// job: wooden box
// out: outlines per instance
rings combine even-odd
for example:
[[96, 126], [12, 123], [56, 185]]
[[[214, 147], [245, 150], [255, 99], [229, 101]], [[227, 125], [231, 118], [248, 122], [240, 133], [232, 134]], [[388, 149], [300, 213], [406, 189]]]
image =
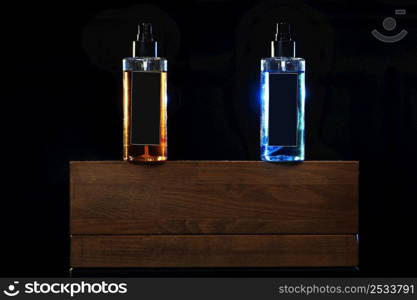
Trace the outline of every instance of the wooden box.
[[308, 161], [301, 163], [270, 163], [251, 161], [170, 161], [160, 164], [134, 164], [116, 161], [98, 162], [70, 162], [70, 207], [71, 267], [75, 268], [212, 267], [350, 267], [358, 265], [358, 163], [351, 161]]

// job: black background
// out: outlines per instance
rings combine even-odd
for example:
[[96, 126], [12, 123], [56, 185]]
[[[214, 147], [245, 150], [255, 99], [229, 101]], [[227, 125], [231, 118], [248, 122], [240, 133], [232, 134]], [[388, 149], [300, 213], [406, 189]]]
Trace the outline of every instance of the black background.
[[[3, 129], [3, 186], [1, 200], [1, 276], [67, 276], [69, 267], [68, 188], [68, 161], [73, 160], [120, 160], [122, 156], [121, 79], [121, 59], [130, 55], [131, 42], [136, 35], [136, 24], [143, 20], [153, 22], [164, 53], [169, 59], [169, 159], [202, 159], [259, 160], [259, 107], [258, 103], [259, 61], [270, 54], [269, 44], [274, 32], [274, 21], [283, 20], [293, 23], [298, 56], [305, 57], [307, 66], [306, 137], [306, 158], [310, 160], [360, 160], [360, 276], [395, 276], [416, 274], [417, 232], [416, 212], [417, 190], [417, 6], [415, 1], [197, 1], [150, 1], [146, 7], [137, 2], [94, 3], [85, 1], [81, 3], [67, 2], [24, 4], [3, 9], [2, 29], [3, 73], [2, 113]], [[407, 37], [398, 43], [384, 44], [371, 36], [370, 31], [376, 29], [385, 34], [396, 34], [403, 28], [409, 31]], [[392, 33], [382, 29], [382, 20], [389, 15], [397, 19], [397, 27]], [[393, 16], [396, 8], [407, 8], [407, 16]]]

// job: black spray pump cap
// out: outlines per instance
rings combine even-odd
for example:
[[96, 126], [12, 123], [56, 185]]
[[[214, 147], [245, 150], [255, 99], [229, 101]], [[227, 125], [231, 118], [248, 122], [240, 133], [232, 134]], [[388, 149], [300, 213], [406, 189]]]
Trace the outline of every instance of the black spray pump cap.
[[152, 23], [139, 23], [138, 29], [137, 40], [133, 42], [133, 57], [158, 57], [157, 45], [157, 41], [155, 41], [152, 30]]
[[295, 57], [295, 49], [296, 45], [294, 40], [292, 40], [291, 35], [291, 28], [290, 24], [283, 22], [277, 22], [276, 27], [275, 39], [271, 43], [271, 57]]

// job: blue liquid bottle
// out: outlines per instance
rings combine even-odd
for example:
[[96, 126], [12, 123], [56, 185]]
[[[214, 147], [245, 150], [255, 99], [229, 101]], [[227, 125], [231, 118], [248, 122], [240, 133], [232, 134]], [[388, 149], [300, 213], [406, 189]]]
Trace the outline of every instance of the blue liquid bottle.
[[261, 138], [261, 159], [264, 161], [304, 161], [304, 126], [305, 80], [305, 59], [295, 57], [295, 41], [291, 39], [290, 29], [290, 25], [285, 23], [278, 23], [276, 29], [275, 40], [271, 42], [271, 57], [262, 59], [261, 64], [261, 130], [260, 134]]

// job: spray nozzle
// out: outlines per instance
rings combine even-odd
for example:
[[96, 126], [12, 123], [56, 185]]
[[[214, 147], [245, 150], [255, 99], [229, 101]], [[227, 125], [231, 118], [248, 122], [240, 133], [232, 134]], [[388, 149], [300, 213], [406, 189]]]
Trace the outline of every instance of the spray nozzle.
[[158, 52], [157, 41], [155, 41], [153, 34], [152, 27], [151, 23], [142, 22], [138, 26], [137, 40], [133, 42], [133, 57], [158, 57]]
[[291, 25], [285, 22], [278, 22], [276, 25], [275, 41], [282, 40], [291, 40]]
[[143, 22], [138, 25], [138, 28], [137, 41], [153, 41], [154, 37], [153, 39], [152, 25], [151, 23], [147, 23]]
[[290, 24], [283, 22], [277, 22], [276, 27], [275, 39], [271, 43], [271, 57], [295, 57], [295, 41], [291, 37], [291, 31]]

